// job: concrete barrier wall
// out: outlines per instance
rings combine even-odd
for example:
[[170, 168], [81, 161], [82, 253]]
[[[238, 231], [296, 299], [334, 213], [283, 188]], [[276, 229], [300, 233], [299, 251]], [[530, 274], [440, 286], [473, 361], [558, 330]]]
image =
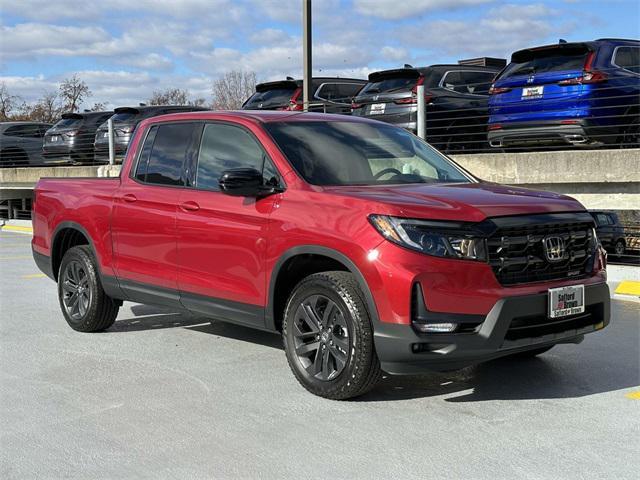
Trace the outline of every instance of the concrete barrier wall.
[[502, 153], [453, 156], [454, 160], [478, 177], [489, 181], [557, 192], [573, 196], [591, 209], [640, 210], [640, 149], [627, 149], [603, 150], [571, 150], [525, 153]]

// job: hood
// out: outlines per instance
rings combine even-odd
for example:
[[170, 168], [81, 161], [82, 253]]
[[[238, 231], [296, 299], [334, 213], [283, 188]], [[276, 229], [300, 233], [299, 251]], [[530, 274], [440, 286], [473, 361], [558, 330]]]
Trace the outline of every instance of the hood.
[[387, 214], [413, 218], [478, 222], [489, 217], [581, 211], [586, 210], [576, 199], [556, 193], [482, 182], [466, 184], [421, 184], [382, 186], [359, 186], [325, 187], [325, 191], [335, 194], [358, 198], [370, 202], [371, 213]]

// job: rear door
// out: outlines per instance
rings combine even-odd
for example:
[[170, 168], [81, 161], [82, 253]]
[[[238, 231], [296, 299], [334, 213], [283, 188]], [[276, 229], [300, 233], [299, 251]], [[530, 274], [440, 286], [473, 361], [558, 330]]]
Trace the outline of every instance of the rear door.
[[187, 157], [195, 154], [199, 139], [201, 124], [189, 122], [154, 125], [150, 127], [136, 164], [132, 166], [130, 175], [122, 178], [122, 183], [115, 195], [112, 222], [116, 268], [122, 288], [131, 300], [143, 302], [150, 296], [156, 296], [152, 303], [174, 304], [178, 303], [176, 224], [176, 215], [180, 194], [185, 184], [184, 162]]
[[524, 50], [513, 54], [512, 61], [501, 74], [495, 83], [495, 87], [504, 88], [504, 92], [494, 95], [490, 102], [492, 115], [504, 115], [505, 117], [495, 121], [512, 121], [551, 120], [576, 116], [584, 116], [588, 114], [588, 103], [583, 100], [590, 90], [581, 84], [562, 84], [582, 75], [591, 50], [586, 44], [561, 44], [548, 47]]
[[258, 198], [231, 196], [220, 192], [218, 181], [225, 170], [236, 168], [253, 168], [263, 171], [266, 180], [278, 176], [268, 156], [255, 136], [242, 126], [222, 122], [206, 123], [203, 131], [196, 167], [186, 169], [192, 171], [191, 187], [181, 191], [177, 217], [178, 247], [178, 281], [182, 304], [191, 310], [257, 327], [264, 327], [264, 306], [266, 302], [266, 280], [265, 264], [268, 219], [278, 195]]

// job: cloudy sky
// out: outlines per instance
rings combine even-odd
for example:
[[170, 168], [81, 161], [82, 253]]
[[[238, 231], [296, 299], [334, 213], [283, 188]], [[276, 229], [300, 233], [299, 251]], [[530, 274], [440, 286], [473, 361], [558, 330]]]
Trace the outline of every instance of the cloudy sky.
[[[301, 75], [301, 0], [0, 0], [0, 82], [4, 82], [12, 94], [34, 101], [46, 90], [54, 90], [62, 79], [76, 73], [88, 84], [93, 94], [87, 103], [104, 102], [111, 107], [144, 101], [153, 90], [171, 87], [187, 88], [196, 96], [210, 98], [212, 80], [227, 71], [235, 69], [255, 71], [261, 81]], [[611, 36], [640, 39], [640, 3], [636, 0], [541, 0], [532, 2], [487, 0], [314, 0], [314, 73], [364, 78], [371, 71], [405, 64], [425, 65], [484, 55], [506, 57], [515, 49], [555, 42], [559, 39], [582, 40]]]

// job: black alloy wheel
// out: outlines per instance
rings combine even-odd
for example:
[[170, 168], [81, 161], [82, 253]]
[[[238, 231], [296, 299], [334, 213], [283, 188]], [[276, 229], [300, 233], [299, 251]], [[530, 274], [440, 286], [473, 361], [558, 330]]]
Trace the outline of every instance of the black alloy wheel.
[[299, 362], [308, 373], [315, 378], [322, 381], [332, 380], [343, 371], [349, 356], [349, 331], [343, 313], [335, 302], [323, 295], [311, 295], [300, 303], [296, 311], [293, 326], [295, 353]]
[[72, 261], [67, 263], [62, 276], [62, 285], [63, 297], [62, 299], [67, 315], [77, 321], [81, 320], [86, 314], [89, 308], [92, 296], [89, 282], [89, 278], [82, 264], [78, 261]]

